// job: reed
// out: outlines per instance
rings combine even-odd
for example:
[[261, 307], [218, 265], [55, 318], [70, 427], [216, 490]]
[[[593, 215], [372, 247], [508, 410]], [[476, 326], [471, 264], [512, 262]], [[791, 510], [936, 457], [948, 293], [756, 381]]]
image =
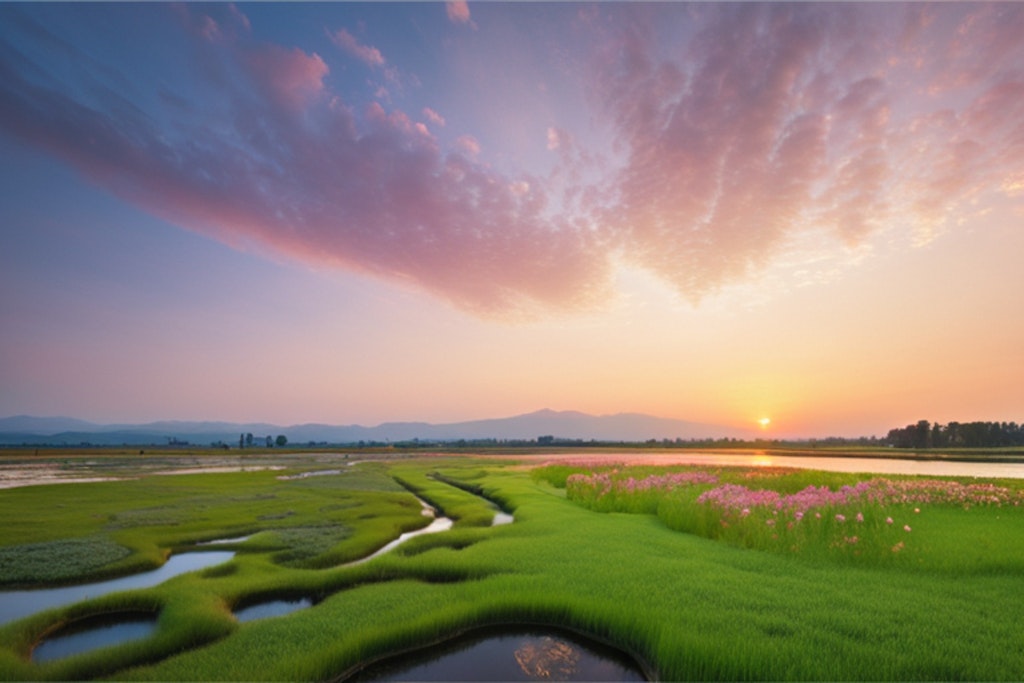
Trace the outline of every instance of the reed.
[[[544, 624], [576, 631], [625, 650], [645, 663], [653, 677], [669, 680], [952, 680], [1019, 680], [1023, 668], [1017, 599], [1024, 591], [1019, 506], [894, 503], [884, 509], [915, 515], [912, 535], [921, 541], [910, 561], [895, 563], [850, 562], [825, 554], [757, 550], [741, 542], [672, 530], [667, 523], [670, 511], [693, 506], [700, 495], [727, 483], [755, 490], [776, 483], [779, 496], [791, 495], [822, 481], [841, 487], [855, 481], [780, 473], [751, 478], [733, 469], [714, 472], [718, 480], [665, 490], [653, 513], [600, 513], [571, 500], [544, 478], [493, 463], [423, 458], [390, 465], [405, 486], [458, 520], [453, 531], [412, 539], [397, 551], [363, 564], [312, 569], [284, 565], [274, 559], [278, 546], [259, 535], [243, 543], [229, 571], [186, 575], [145, 591], [135, 591], [54, 611], [0, 628], [0, 679], [241, 680], [327, 679], [351, 672], [370, 661], [433, 643], [479, 627], [512, 623]], [[159, 633], [147, 641], [42, 667], [24, 661], [24, 643], [69, 616], [130, 605], [159, 611]], [[294, 509], [290, 524], [312, 522], [311, 510], [349, 504], [358, 493], [366, 518], [332, 509], [354, 531], [338, 545], [350, 544], [364, 526], [386, 536], [382, 518], [401, 520], [418, 514], [419, 503], [389, 480], [375, 490], [347, 490], [343, 478], [298, 490], [263, 479], [263, 492], [277, 495], [267, 510]], [[315, 606], [283, 617], [236, 624], [231, 608], [270, 596], [314, 596]], [[211, 474], [205, 488], [241, 498], [254, 494], [251, 480]], [[492, 528], [471, 523], [494, 510], [476, 491], [515, 510], [516, 524]], [[243, 527], [241, 514], [230, 513], [224, 531]], [[638, 483], [658, 470], [627, 472]], [[971, 555], [974, 538], [980, 538], [988, 550]], [[369, 500], [397, 498], [377, 509]], [[153, 535], [167, 539], [161, 527], [153, 526]], [[159, 504], [178, 505], [170, 494]]]

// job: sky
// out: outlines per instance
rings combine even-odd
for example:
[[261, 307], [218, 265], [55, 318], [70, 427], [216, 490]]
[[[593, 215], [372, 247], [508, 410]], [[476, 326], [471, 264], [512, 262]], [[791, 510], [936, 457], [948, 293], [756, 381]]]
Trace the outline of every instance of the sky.
[[733, 427], [763, 428], [767, 437], [878, 436], [919, 419], [1024, 421], [1024, 20], [1023, 3], [350, 3], [295, 4], [2, 3], [0, 16], [0, 415], [70, 416], [105, 423], [179, 419], [375, 425], [387, 421], [449, 422], [516, 415], [544, 408], [603, 414], [635, 412]]

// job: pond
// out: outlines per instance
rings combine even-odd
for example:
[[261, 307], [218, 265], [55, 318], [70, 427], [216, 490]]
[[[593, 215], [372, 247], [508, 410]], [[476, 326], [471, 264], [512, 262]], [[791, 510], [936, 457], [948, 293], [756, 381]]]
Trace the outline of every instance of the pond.
[[229, 551], [211, 551], [207, 552], [188, 552], [171, 556], [163, 566], [151, 571], [100, 582], [46, 589], [7, 591], [0, 592], [0, 624], [5, 624], [50, 608], [61, 606], [123, 590], [152, 587], [175, 576], [220, 564], [233, 558], [236, 553]]
[[101, 619], [86, 620], [72, 624], [51, 636], [35, 647], [32, 653], [32, 661], [42, 663], [108, 646], [148, 637], [156, 631], [157, 621], [152, 615], [136, 615], [108, 616]]
[[255, 604], [240, 608], [234, 612], [236, 619], [241, 623], [267, 618], [286, 615], [312, 606], [313, 602], [309, 597], [291, 600], [273, 600]]
[[372, 665], [355, 675], [350, 681], [531, 681], [539, 680], [572, 681], [647, 681], [640, 667], [622, 652], [573, 634], [542, 628], [499, 629], [488, 629], [421, 652]]
[[528, 455], [521, 457], [545, 463], [564, 461], [593, 463], [626, 463], [634, 465], [687, 465], [765, 467], [782, 467], [840, 472], [937, 476], [1005, 478], [1024, 478], [1024, 463], [994, 460], [954, 460], [941, 453], [936, 453], [933, 459], [919, 459], [892, 457], [833, 455], [788, 455], [762, 451], [708, 452], [692, 451], [666, 451], [648, 454], [635, 451], [627, 452]]

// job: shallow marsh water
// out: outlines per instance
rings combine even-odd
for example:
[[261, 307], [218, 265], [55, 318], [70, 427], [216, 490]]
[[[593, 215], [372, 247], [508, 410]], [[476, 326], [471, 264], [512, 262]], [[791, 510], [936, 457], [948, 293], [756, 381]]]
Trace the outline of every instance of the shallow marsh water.
[[101, 648], [148, 637], [156, 631], [157, 621], [152, 617], [135, 616], [118, 621], [107, 620], [93, 625], [73, 627], [65, 632], [60, 632], [40, 643], [32, 652], [32, 661], [42, 663]]
[[311, 607], [314, 603], [309, 597], [291, 600], [273, 600], [252, 605], [238, 609], [234, 613], [236, 619], [242, 623], [262, 619], [286, 615], [299, 610]]
[[349, 680], [358, 681], [526, 681], [544, 680], [567, 681], [642, 681], [646, 679], [640, 667], [621, 652], [574, 635], [537, 628], [499, 630], [491, 629], [451, 641], [426, 651], [372, 665]]
[[567, 454], [544, 454], [519, 456], [524, 460], [532, 461], [537, 464], [566, 462], [609, 463], [625, 463], [633, 465], [702, 465], [706, 466], [779, 467], [851, 473], [862, 473], [1024, 479], [1024, 462], [972, 461], [946, 459], [938, 452], [932, 460], [846, 455], [789, 455], [773, 453], [769, 451], [709, 452], [670, 451], [647, 453], [639, 451]]
[[8, 623], [53, 607], [57, 607], [119, 591], [152, 587], [178, 575], [217, 565], [234, 558], [235, 553], [230, 551], [210, 551], [206, 552], [190, 552], [173, 555], [160, 567], [151, 571], [100, 582], [46, 589], [7, 591], [0, 592], [0, 624]]

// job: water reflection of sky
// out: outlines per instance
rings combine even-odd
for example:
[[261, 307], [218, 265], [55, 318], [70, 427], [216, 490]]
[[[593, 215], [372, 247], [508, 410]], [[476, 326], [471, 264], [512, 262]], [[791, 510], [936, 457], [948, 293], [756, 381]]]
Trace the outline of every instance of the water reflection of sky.
[[171, 556], [164, 565], [154, 570], [100, 582], [44, 589], [6, 591], [0, 592], [0, 625], [50, 608], [61, 606], [118, 591], [150, 587], [181, 574], [217, 565], [230, 560], [236, 553], [228, 551], [207, 551], [184, 553]]
[[641, 465], [677, 465], [682, 464], [716, 466], [781, 467], [830, 471], [835, 472], [1005, 478], [1024, 478], [1024, 463], [939, 460], [916, 460], [896, 458], [868, 457], [781, 455], [757, 451], [722, 453], [672, 451], [668, 452], [647, 453], [635, 452], [606, 453], [548, 454], [527, 457], [537, 462], [569, 461], [573, 463], [619, 463]]
[[539, 631], [516, 631], [485, 634], [454, 641], [425, 653], [375, 665], [357, 675], [354, 681], [645, 681], [641, 671], [618, 652], [565, 634]]

